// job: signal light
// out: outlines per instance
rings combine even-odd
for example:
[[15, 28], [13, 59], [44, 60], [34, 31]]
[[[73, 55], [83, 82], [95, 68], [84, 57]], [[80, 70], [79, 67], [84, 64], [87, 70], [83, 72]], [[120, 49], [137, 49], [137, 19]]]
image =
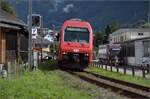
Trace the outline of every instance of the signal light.
[[65, 52], [63, 52], [63, 54], [68, 54]]
[[36, 28], [34, 27], [39, 28], [41, 27], [41, 16], [36, 14], [33, 14], [32, 17], [32, 27]]

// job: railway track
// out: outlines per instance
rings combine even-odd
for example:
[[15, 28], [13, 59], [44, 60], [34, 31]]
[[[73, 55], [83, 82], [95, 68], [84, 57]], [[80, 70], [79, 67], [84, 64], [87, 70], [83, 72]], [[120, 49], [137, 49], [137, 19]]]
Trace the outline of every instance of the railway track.
[[106, 88], [111, 88], [111, 90], [115, 92], [119, 92], [119, 93], [124, 95], [128, 97], [135, 98], [150, 99], [150, 87], [147, 87], [135, 84], [120, 80], [115, 79], [101, 75], [93, 73], [92, 73], [88, 71], [79, 72], [67, 71], [68, 72], [71, 74], [75, 75], [86, 81], [91, 82], [89, 83], [96, 84], [98, 86]]

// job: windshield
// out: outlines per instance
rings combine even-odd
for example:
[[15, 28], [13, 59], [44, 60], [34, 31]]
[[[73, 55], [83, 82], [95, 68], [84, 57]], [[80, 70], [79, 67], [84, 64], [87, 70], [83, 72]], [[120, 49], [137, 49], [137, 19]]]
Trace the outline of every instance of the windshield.
[[85, 43], [89, 43], [89, 32], [87, 28], [83, 28], [71, 27], [67, 27], [65, 30], [64, 37], [64, 41], [75, 42]]

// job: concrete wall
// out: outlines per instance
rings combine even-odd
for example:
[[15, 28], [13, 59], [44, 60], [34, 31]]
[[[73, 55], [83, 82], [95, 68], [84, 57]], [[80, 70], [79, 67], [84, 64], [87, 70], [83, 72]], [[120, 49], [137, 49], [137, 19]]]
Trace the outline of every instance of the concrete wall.
[[135, 57], [128, 57], [127, 60], [129, 65], [133, 65], [140, 66], [141, 64], [145, 64], [142, 62], [147, 61], [148, 64], [150, 64], [150, 57], [143, 57], [144, 53], [144, 51], [143, 40], [137, 40], [139, 41], [135, 41], [134, 46], [135, 44]]
[[144, 52], [143, 47], [143, 42], [141, 41], [135, 41], [135, 65], [138, 65], [142, 64], [143, 52]]
[[128, 65], [135, 65], [135, 57], [128, 57], [127, 59]]

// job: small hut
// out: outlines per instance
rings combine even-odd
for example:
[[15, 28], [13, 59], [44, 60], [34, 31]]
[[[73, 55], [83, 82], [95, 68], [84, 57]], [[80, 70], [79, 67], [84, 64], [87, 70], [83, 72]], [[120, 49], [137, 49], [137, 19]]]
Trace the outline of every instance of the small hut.
[[19, 62], [21, 60], [25, 62], [27, 62], [28, 58], [28, 35], [27, 26], [23, 21], [16, 17], [11, 15], [10, 14], [6, 12], [1, 9], [0, 10], [0, 64], [6, 64], [8, 62], [17, 62], [15, 61]]

